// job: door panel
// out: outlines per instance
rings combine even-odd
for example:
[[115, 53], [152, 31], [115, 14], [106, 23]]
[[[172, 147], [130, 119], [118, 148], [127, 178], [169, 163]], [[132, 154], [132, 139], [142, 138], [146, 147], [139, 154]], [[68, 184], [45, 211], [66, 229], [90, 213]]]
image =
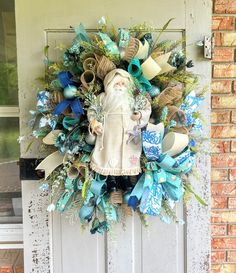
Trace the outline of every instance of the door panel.
[[[27, 134], [29, 130], [26, 125], [29, 118], [28, 111], [34, 107], [36, 90], [39, 85], [35, 79], [44, 74], [43, 57], [43, 49], [46, 44], [50, 45], [49, 52], [49, 57], [54, 60], [59, 58], [62, 53], [58, 48], [63, 44], [68, 45], [71, 41], [73, 34], [69, 28], [83, 22], [86, 28], [93, 29], [97, 26], [97, 19], [107, 14], [116, 27], [126, 27], [146, 21], [159, 29], [172, 17], [176, 18], [170, 25], [170, 30], [163, 34], [163, 38], [178, 39], [184, 37], [187, 53], [193, 60], [195, 64], [194, 72], [199, 74], [204, 73], [205, 77], [201, 79], [202, 85], [210, 81], [210, 64], [201, 58], [195, 44], [199, 40], [210, 33], [211, 0], [198, 1], [168, 0], [128, 1], [110, 1], [106, 0], [98, 1], [93, 1], [92, 6], [88, 6], [87, 1], [69, 0], [65, 2], [52, 1], [39, 1], [21, 0], [16, 2], [16, 11], [18, 54], [18, 70], [21, 112], [21, 135]], [[48, 263], [51, 267], [51, 272], [58, 273], [87, 273], [94, 272], [121, 273], [125, 272], [140, 273], [204, 273], [209, 272], [209, 253], [210, 249], [208, 216], [210, 211], [201, 207], [193, 200], [190, 204], [188, 214], [184, 211], [183, 205], [179, 203], [176, 208], [178, 216], [183, 218], [187, 222], [184, 226], [172, 224], [168, 225], [155, 218], [149, 218], [150, 224], [148, 228], [142, 227], [138, 217], [130, 217], [126, 223], [126, 230], [120, 225], [115, 226], [113, 233], [103, 236], [91, 236], [88, 231], [81, 231], [79, 222], [71, 226], [65, 217], [57, 214], [49, 216], [49, 241], [51, 249]], [[201, 156], [203, 163], [199, 163], [204, 177], [200, 185], [193, 181], [198, 193], [205, 193], [204, 198], [209, 204], [209, 157]], [[34, 227], [26, 220], [25, 225], [25, 237], [27, 248], [24, 253], [27, 258], [32, 257], [33, 248], [26, 242], [32, 240], [27, 237], [32, 228], [36, 232], [41, 232]], [[24, 153], [29, 142], [23, 141], [21, 145], [21, 157], [25, 158], [38, 156], [37, 145], [33, 145], [29, 153]], [[23, 181], [23, 197], [29, 201], [37, 191], [37, 187], [32, 188], [30, 183]], [[203, 111], [209, 123], [209, 102], [207, 98]], [[25, 269], [25, 273], [32, 273], [35, 265], [29, 263]], [[195, 246], [200, 241], [202, 235], [205, 241], [200, 249]], [[25, 218], [28, 219], [27, 210], [28, 202], [24, 202]], [[195, 216], [197, 212], [200, 220], [196, 223]], [[45, 217], [40, 220], [47, 221], [47, 214], [45, 211]], [[40, 253], [42, 246], [38, 246], [38, 253]], [[206, 135], [210, 134], [206, 125]]]

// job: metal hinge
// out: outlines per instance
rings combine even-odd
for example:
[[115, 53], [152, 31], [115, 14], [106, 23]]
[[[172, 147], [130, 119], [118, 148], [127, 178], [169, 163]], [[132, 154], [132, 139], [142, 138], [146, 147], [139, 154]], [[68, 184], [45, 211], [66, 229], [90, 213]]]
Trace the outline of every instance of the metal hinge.
[[212, 36], [204, 36], [204, 39], [202, 40], [197, 42], [197, 46], [203, 47], [203, 57], [207, 59], [212, 59], [213, 51], [213, 40]]

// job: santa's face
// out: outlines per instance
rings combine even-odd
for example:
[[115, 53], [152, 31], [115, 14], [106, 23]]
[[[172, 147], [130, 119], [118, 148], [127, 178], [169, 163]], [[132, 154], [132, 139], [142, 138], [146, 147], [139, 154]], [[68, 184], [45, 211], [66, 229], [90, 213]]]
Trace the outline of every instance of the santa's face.
[[117, 95], [122, 94], [128, 90], [130, 82], [129, 83], [129, 79], [126, 78], [121, 76], [122, 75], [116, 75], [109, 84], [107, 88], [107, 92], [110, 93], [116, 93]]

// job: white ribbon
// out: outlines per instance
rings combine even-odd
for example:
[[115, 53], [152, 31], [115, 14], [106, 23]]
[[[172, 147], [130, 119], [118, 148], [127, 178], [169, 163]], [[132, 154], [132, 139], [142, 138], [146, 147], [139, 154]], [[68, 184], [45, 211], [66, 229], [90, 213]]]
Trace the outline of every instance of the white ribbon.
[[150, 80], [154, 78], [162, 69], [158, 63], [157, 63], [150, 55], [141, 66], [143, 72], [143, 76], [148, 80]]
[[[166, 134], [162, 141], [162, 152], [167, 154], [171, 156], [174, 156], [180, 153], [187, 147], [189, 142], [189, 138], [187, 134], [182, 134], [174, 132], [170, 132]], [[148, 123], [147, 127], [147, 131], [154, 131], [162, 134], [162, 138], [164, 134], [164, 125], [163, 123], [155, 124]]]
[[144, 39], [144, 43], [143, 45], [141, 41], [139, 41], [139, 44], [138, 51], [135, 56], [135, 57], [139, 59], [146, 59], [148, 55], [149, 49], [149, 44], [146, 39]]
[[162, 144], [163, 153], [165, 153], [171, 156], [174, 156], [180, 153], [187, 147], [189, 142], [189, 138], [187, 134], [182, 134], [174, 132], [169, 132], [164, 138]]
[[60, 165], [64, 162], [63, 161], [64, 156], [62, 155], [57, 151], [56, 151], [45, 158], [36, 168], [36, 170], [44, 170], [45, 172], [45, 179], [47, 179], [50, 174]]
[[44, 144], [50, 145], [54, 145], [59, 134], [59, 133], [63, 132], [60, 130], [54, 130], [52, 131], [45, 136], [42, 141], [43, 141]]

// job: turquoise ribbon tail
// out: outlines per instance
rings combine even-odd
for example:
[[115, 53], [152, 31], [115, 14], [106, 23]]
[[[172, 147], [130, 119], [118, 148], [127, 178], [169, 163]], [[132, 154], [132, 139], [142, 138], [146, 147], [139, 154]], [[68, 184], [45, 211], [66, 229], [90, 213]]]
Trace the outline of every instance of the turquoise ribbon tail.
[[76, 38], [77, 42], [90, 42], [90, 39], [87, 32], [86, 31], [82, 23], [78, 26], [74, 27], [74, 30], [76, 34]]
[[143, 185], [145, 181], [145, 172], [139, 179], [131, 193], [129, 198], [128, 201], [128, 206], [130, 206], [134, 209], [132, 210], [136, 210], [137, 205], [142, 196], [143, 192]]
[[73, 195], [75, 191], [75, 181], [67, 177], [66, 181], [65, 182], [65, 189], [64, 191], [59, 198], [56, 205], [56, 209], [60, 212], [64, 212], [67, 207], [68, 207]]
[[[97, 173], [91, 183], [90, 187], [88, 191], [86, 201], [85, 199], [84, 204], [81, 208], [79, 212], [79, 216], [82, 223], [86, 222], [91, 220], [96, 207], [101, 208], [99, 206], [101, 203], [104, 197], [107, 188], [106, 181], [107, 177], [102, 178], [102, 176], [98, 174]], [[87, 161], [87, 159], [84, 160]]]
[[130, 75], [136, 78], [140, 76], [141, 76], [142, 72], [142, 70], [139, 59], [137, 58], [132, 58], [128, 66], [128, 71]]

